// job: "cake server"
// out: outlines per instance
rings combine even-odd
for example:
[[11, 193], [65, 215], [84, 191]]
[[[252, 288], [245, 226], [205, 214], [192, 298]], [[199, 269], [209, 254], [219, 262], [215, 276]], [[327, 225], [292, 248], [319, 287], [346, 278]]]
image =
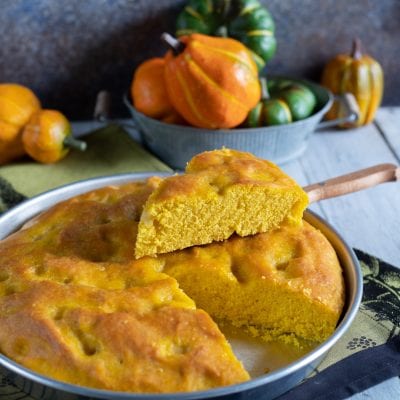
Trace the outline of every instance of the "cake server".
[[382, 183], [400, 180], [400, 168], [394, 164], [387, 163], [385, 164], [380, 164], [330, 179], [303, 187], [303, 188], [308, 195], [310, 203], [351, 193], [372, 187]]

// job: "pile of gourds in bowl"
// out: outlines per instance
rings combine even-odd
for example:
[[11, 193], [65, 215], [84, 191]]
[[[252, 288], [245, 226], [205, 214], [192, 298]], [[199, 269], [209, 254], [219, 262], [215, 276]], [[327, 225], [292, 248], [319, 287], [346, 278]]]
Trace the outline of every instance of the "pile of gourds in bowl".
[[[177, 19], [176, 37], [164, 32], [161, 38], [169, 49], [163, 57], [156, 57], [145, 61], [135, 70], [129, 96], [125, 100], [146, 146], [168, 164], [175, 168], [182, 169], [189, 158], [202, 151], [225, 147], [252, 152], [258, 156], [280, 163], [294, 159], [305, 151], [310, 133], [317, 129], [321, 120], [333, 104], [333, 90], [338, 88], [346, 90], [345, 85], [329, 85], [329, 73], [326, 78], [325, 87], [308, 81], [282, 77], [266, 77], [262, 71], [265, 65], [273, 56], [276, 50], [275, 27], [270, 12], [257, 0], [233, 0], [229, 2], [218, 0], [190, 0]], [[337, 122], [352, 121], [358, 126], [364, 122], [357, 110], [353, 110], [345, 117], [339, 114], [339, 105], [328, 116]], [[363, 57], [356, 47], [357, 57], [354, 62], [360, 63]], [[347, 108], [358, 103], [350, 101]]]

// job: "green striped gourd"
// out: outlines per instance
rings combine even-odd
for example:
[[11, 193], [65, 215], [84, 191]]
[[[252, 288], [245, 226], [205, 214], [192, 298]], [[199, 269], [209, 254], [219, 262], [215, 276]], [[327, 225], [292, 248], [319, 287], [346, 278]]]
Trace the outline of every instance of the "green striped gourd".
[[226, 36], [231, 37], [241, 42], [250, 49], [258, 67], [261, 69], [267, 61], [271, 59], [275, 53], [276, 49], [276, 40], [274, 35], [275, 27], [273, 19], [269, 11], [256, 0], [190, 0], [178, 17], [176, 27], [176, 36], [188, 35], [194, 33], [201, 33], [213, 36]]
[[261, 100], [250, 112], [245, 122], [246, 127], [254, 127], [287, 124], [299, 120], [304, 119], [311, 115], [314, 110], [316, 103], [316, 98], [312, 91], [305, 86], [297, 82], [284, 79], [271, 80], [267, 83], [265, 78], [260, 78], [262, 90], [262, 96]]

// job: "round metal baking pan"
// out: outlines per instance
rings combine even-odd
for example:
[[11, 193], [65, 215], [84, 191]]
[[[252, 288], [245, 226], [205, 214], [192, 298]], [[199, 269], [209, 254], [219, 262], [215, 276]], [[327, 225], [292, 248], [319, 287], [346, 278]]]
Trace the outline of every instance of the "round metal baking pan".
[[[339, 258], [343, 271], [346, 288], [346, 300], [342, 316], [334, 333], [324, 342], [305, 355], [283, 367], [243, 383], [204, 391], [185, 393], [161, 394], [141, 394], [94, 389], [61, 382], [37, 373], [18, 364], [0, 353], [0, 372], [17, 385], [21, 390], [37, 399], [66, 400], [108, 399], [157, 400], [222, 399], [226, 400], [235, 399], [272, 399], [289, 390], [309, 375], [347, 330], [352, 322], [358, 310], [362, 295], [362, 275], [358, 261], [354, 253], [339, 234], [328, 223], [311, 211], [306, 211], [305, 219], [324, 234], [332, 244]], [[33, 217], [59, 202], [94, 189], [110, 185], [117, 185], [136, 180], [141, 180], [154, 175], [165, 176], [169, 173], [150, 172], [144, 173], [123, 174], [90, 179], [61, 187], [45, 193], [26, 201], [4, 214], [0, 219], [0, 240], [16, 231]]]

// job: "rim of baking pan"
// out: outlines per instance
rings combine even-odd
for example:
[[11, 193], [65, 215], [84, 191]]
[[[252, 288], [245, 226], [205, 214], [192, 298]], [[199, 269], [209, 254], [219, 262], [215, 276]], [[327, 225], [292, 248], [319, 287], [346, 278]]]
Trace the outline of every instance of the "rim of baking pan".
[[[353, 293], [347, 293], [346, 309], [334, 333], [324, 342], [302, 357], [287, 365], [267, 374], [242, 383], [202, 391], [175, 393], [144, 393], [122, 392], [85, 387], [56, 380], [35, 372], [19, 364], [0, 353], [0, 365], [17, 374], [47, 387], [82, 396], [95, 398], [124, 399], [150, 399], [154, 400], [173, 399], [204, 399], [217, 396], [222, 396], [250, 390], [279, 380], [296, 372], [322, 357], [340, 338], [346, 332], [356, 315], [362, 298], [362, 275], [360, 266], [353, 251], [338, 232], [328, 223], [312, 211], [307, 210], [306, 213], [315, 221], [327, 229], [332, 239], [344, 249], [352, 267], [350, 271], [354, 287]], [[151, 176], [170, 176], [170, 172], [153, 172], [120, 174], [87, 179], [59, 187], [31, 198], [3, 214], [0, 218], [0, 240], [6, 237], [17, 230], [27, 221], [56, 203], [86, 192], [109, 185], [117, 185], [147, 178]], [[345, 282], [347, 291], [349, 282]]]

